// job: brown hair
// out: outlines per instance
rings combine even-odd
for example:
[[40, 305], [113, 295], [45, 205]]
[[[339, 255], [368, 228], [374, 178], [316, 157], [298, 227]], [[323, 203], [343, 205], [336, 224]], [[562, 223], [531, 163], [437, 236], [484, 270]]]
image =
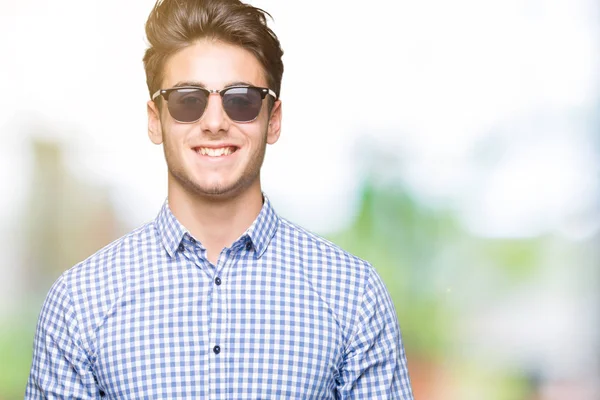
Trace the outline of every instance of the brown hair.
[[171, 55], [203, 38], [215, 39], [242, 47], [252, 53], [263, 66], [268, 86], [279, 96], [283, 71], [282, 50], [277, 36], [267, 25], [266, 15], [272, 18], [266, 11], [243, 3], [238, 0], [158, 0], [148, 18], [145, 28], [149, 46], [143, 58], [147, 84], [151, 96], [159, 89], [162, 82], [165, 63]]

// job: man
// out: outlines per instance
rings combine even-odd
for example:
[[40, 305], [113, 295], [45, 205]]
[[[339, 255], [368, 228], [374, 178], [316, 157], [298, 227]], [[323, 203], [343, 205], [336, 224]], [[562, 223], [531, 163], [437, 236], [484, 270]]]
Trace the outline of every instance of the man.
[[165, 0], [156, 4], [145, 26], [150, 46], [143, 58], [151, 99], [148, 103], [148, 131], [151, 142], [163, 145], [168, 168], [168, 198], [154, 221], [121, 238], [63, 274], [52, 287], [42, 309], [35, 338], [33, 361], [25, 398], [146, 399], [181, 398], [239, 399], [291, 399], [378, 398], [412, 399], [404, 350], [393, 304], [373, 266], [278, 216], [262, 191], [259, 175], [267, 144], [277, 143], [281, 128], [282, 103], [279, 97], [283, 67], [278, 37], [266, 26], [266, 12], [234, 0]]

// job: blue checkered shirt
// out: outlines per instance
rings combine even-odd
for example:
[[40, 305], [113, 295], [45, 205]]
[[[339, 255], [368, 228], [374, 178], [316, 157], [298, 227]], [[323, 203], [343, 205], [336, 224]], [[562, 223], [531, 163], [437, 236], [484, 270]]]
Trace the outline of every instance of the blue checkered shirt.
[[206, 249], [177, 221], [166, 202], [155, 220], [121, 238], [64, 273], [52, 286], [41, 310], [35, 337], [33, 360], [24, 398], [97, 399], [165, 399], [178, 398], [213, 399], [413, 399], [404, 349], [394, 307], [385, 286], [371, 265], [278, 216], [266, 196], [260, 214], [247, 231], [229, 247], [222, 251], [215, 266], [208, 261]]

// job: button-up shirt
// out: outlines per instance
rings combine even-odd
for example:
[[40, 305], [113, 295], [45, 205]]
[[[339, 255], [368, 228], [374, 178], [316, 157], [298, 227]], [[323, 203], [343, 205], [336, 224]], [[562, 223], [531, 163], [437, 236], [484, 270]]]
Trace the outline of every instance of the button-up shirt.
[[166, 201], [155, 220], [114, 242], [61, 275], [51, 288], [42, 308], [36, 331], [32, 365], [25, 398], [136, 399], [196, 398], [201, 399], [412, 399], [404, 349], [393, 303], [382, 281], [371, 265], [321, 238], [278, 216], [266, 196], [260, 214], [246, 232], [229, 247], [222, 250], [215, 265], [208, 260], [206, 248], [191, 235], [172, 213]]

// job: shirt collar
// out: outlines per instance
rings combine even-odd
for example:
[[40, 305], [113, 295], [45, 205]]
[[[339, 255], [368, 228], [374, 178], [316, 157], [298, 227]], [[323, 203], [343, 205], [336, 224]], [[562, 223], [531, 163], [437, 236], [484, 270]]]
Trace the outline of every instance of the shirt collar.
[[[254, 249], [257, 258], [261, 257], [264, 253], [277, 230], [279, 225], [279, 218], [272, 206], [267, 196], [263, 194], [263, 205], [259, 214], [245, 233], [241, 235], [240, 239], [249, 238]], [[155, 221], [156, 226], [161, 243], [172, 258], [175, 255], [182, 240], [185, 235], [189, 234], [187, 230], [176, 218], [170, 209], [167, 198], [164, 203]]]
[[256, 257], [258, 258], [262, 256], [266, 250], [271, 240], [277, 231], [279, 224], [279, 218], [272, 206], [267, 196], [263, 194], [263, 206], [259, 214], [252, 224], [247, 230], [245, 234], [249, 237], [256, 253]]
[[168, 199], [164, 202], [155, 222], [159, 237], [169, 256], [173, 257], [175, 254], [184, 236], [187, 232], [187, 230], [176, 218], [173, 214], [168, 204]]

